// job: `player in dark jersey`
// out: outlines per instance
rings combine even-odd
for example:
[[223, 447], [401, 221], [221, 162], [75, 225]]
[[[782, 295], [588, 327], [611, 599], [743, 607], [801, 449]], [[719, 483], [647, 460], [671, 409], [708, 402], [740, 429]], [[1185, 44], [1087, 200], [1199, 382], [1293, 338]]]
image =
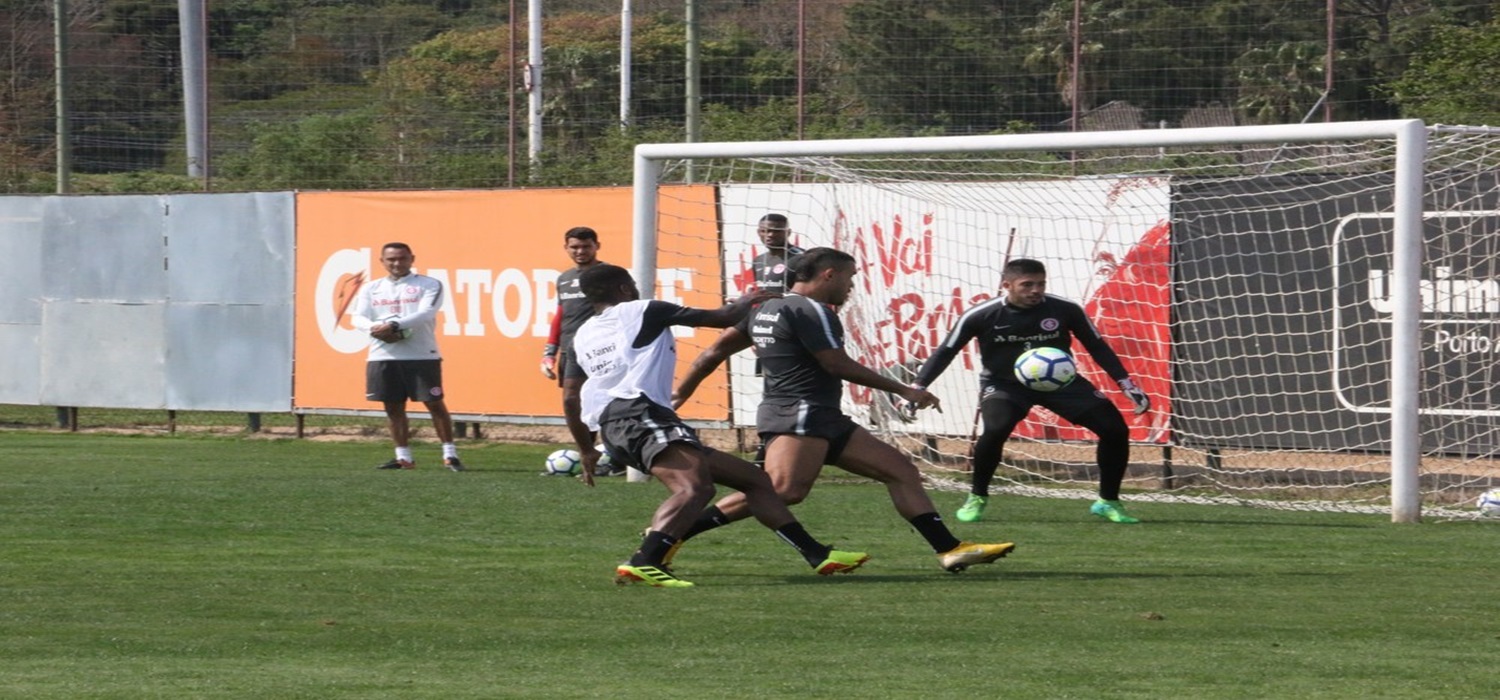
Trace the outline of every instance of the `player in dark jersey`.
[[1002, 270], [1002, 296], [977, 305], [960, 316], [953, 329], [919, 369], [913, 386], [923, 388], [930, 386], [971, 339], [977, 339], [981, 365], [980, 411], [984, 427], [973, 448], [971, 493], [956, 515], [960, 521], [971, 522], [981, 519], [989, 496], [989, 487], [1000, 461], [1003, 448], [1011, 433], [1035, 405], [1044, 406], [1065, 419], [1094, 433], [1098, 437], [1097, 462], [1100, 474], [1098, 497], [1090, 512], [1116, 523], [1138, 523], [1119, 503], [1119, 492], [1129, 460], [1129, 431], [1120, 411], [1091, 383], [1081, 375], [1056, 392], [1040, 392], [1025, 387], [1014, 377], [1013, 366], [1019, 355], [1029, 348], [1047, 346], [1071, 352], [1071, 339], [1076, 338], [1105, 373], [1116, 381], [1139, 415], [1149, 410], [1149, 398], [1132, 380], [1115, 351], [1100, 337], [1079, 304], [1046, 294], [1046, 269], [1042, 262], [1018, 258], [1007, 263]]
[[[557, 379], [562, 389], [564, 417], [570, 434], [575, 440], [591, 440], [591, 433], [580, 418], [580, 388], [586, 377], [573, 351], [572, 342], [577, 330], [593, 315], [593, 306], [585, 297], [579, 286], [579, 279], [583, 272], [601, 263], [596, 256], [601, 246], [597, 232], [592, 228], [582, 226], [572, 228], [565, 232], [565, 250], [576, 266], [560, 273], [556, 281], [558, 307], [553, 317], [551, 332], [543, 353], [540, 371], [549, 379]], [[621, 464], [600, 469], [594, 476], [615, 476], [624, 474], [627, 468]]]
[[[766, 250], [752, 259], [751, 264], [755, 291], [783, 294], [787, 287], [788, 263], [794, 257], [804, 252], [802, 248], [788, 243], [790, 232], [788, 217], [779, 213], [768, 213], [758, 223], [757, 233]], [[724, 331], [715, 342], [696, 357], [674, 391], [673, 407], [680, 407], [709, 375], [731, 356], [752, 346], [746, 321]]]
[[[844, 380], [896, 394], [918, 408], [938, 407], [938, 398], [925, 390], [908, 386], [855, 362], [844, 350], [844, 330], [834, 310], [848, 299], [857, 269], [853, 256], [830, 248], [812, 248], [791, 263], [792, 286], [784, 297], [765, 302], [750, 317], [750, 333], [764, 370], [765, 389], [756, 424], [765, 448], [765, 469], [782, 500], [794, 505], [805, 499], [826, 463], [883, 483], [897, 511], [929, 542], [944, 569], [957, 573], [974, 564], [994, 562], [1014, 549], [1013, 543], [981, 544], [961, 541], [948, 530], [926, 492], [918, 468], [905, 454], [874, 436], [840, 411]], [[685, 538], [748, 516], [744, 496], [731, 494], [703, 512]]]
[[[777, 495], [765, 474], [746, 461], [702, 445], [696, 434], [667, 404], [676, 362], [675, 340], [670, 329], [674, 325], [723, 328], [743, 318], [758, 298], [748, 296], [718, 310], [690, 309], [666, 302], [639, 300], [639, 292], [629, 272], [615, 265], [597, 265], [584, 272], [580, 285], [596, 311], [575, 336], [575, 345], [588, 376], [582, 391], [583, 418], [591, 428], [597, 429], [612, 457], [654, 475], [672, 494], [658, 508], [638, 550], [616, 569], [616, 582], [622, 585], [641, 581], [657, 587], [683, 588], [694, 585], [675, 576], [664, 561], [673, 547], [714, 495], [716, 482], [738, 490], [757, 519], [798, 550], [818, 574], [848, 573], [869, 559], [865, 553], [833, 550], [808, 534]], [[586, 483], [600, 455], [590, 440], [577, 442], [584, 459]]]

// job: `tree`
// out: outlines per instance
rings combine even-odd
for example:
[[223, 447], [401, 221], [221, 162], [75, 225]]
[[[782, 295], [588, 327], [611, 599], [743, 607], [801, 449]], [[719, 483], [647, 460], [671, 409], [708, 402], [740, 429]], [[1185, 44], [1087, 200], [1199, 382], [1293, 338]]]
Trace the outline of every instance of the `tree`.
[[1431, 123], [1500, 125], [1500, 20], [1479, 27], [1448, 27], [1436, 32], [1431, 40], [1412, 57], [1409, 67], [1401, 77], [1390, 84], [1388, 89], [1404, 116], [1418, 118]]

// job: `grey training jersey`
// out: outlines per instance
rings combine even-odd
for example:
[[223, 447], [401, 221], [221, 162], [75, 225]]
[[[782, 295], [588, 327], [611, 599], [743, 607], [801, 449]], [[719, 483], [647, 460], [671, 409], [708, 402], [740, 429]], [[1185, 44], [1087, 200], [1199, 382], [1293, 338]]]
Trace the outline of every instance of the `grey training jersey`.
[[793, 293], [780, 298], [768, 300], [753, 312], [750, 321], [750, 335], [763, 372], [765, 384], [762, 401], [767, 404], [790, 405], [803, 401], [836, 409], [841, 405], [842, 381], [825, 371], [814, 356], [815, 351], [844, 348], [844, 328], [833, 309], [808, 297]]

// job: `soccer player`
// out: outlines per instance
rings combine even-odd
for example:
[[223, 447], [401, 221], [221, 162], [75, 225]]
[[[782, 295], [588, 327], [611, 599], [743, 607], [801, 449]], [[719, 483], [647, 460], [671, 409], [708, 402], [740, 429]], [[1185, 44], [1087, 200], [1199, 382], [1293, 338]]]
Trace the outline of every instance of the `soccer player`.
[[[802, 248], [788, 244], [788, 238], [791, 233], [787, 217], [779, 213], [768, 213], [759, 220], [757, 233], [766, 250], [751, 261], [755, 290], [779, 295], [787, 289], [787, 267], [790, 259], [804, 252]], [[718, 339], [694, 359], [687, 373], [674, 390], [673, 399], [674, 407], [680, 407], [696, 390], [703, 380], [731, 356], [751, 346], [748, 326], [741, 323], [722, 332]]]
[[[593, 306], [584, 296], [579, 287], [579, 279], [583, 271], [602, 263], [596, 258], [601, 245], [596, 230], [579, 225], [564, 233], [565, 250], [576, 266], [562, 272], [556, 280], [558, 307], [554, 315], [548, 341], [544, 348], [540, 370], [546, 378], [558, 380], [562, 390], [564, 419], [570, 434], [575, 441], [593, 439], [580, 417], [580, 388], [586, 378], [572, 349], [572, 341], [577, 331], [593, 313]], [[594, 476], [617, 476], [626, 473], [623, 464], [600, 468]]]
[[395, 448], [395, 457], [378, 469], [414, 469], [416, 464], [409, 443], [410, 427], [406, 406], [408, 400], [423, 402], [430, 414], [434, 429], [442, 445], [443, 464], [453, 471], [464, 471], [454, 440], [454, 428], [442, 386], [441, 360], [436, 340], [436, 315], [442, 304], [444, 289], [440, 280], [411, 272], [415, 257], [407, 243], [393, 242], [383, 246], [380, 260], [389, 276], [366, 284], [359, 292], [351, 316], [353, 327], [369, 333], [371, 338], [366, 369], [366, 398], [382, 402]]
[[[856, 362], [844, 350], [844, 331], [834, 309], [847, 301], [857, 269], [854, 257], [831, 248], [814, 248], [793, 259], [790, 266], [792, 285], [787, 296], [765, 302], [754, 312], [749, 331], [764, 370], [765, 387], [756, 425], [765, 448], [765, 469], [782, 500], [791, 505], [804, 501], [826, 463], [884, 483], [897, 512], [908, 521], [937, 553], [941, 568], [954, 572], [1002, 558], [1015, 548], [1013, 543], [981, 544], [960, 541], [947, 529], [926, 492], [916, 464], [894, 447], [881, 441], [840, 411], [844, 380], [896, 394], [918, 408], [939, 407], [938, 398], [927, 391], [902, 384]], [[687, 537], [742, 519], [748, 514], [746, 498], [733, 493], [701, 513]]]
[[1075, 336], [1096, 362], [1115, 381], [1140, 415], [1150, 409], [1149, 398], [1132, 380], [1116, 352], [1099, 336], [1080, 305], [1046, 293], [1046, 267], [1038, 260], [1016, 258], [1002, 268], [1002, 295], [973, 307], [960, 316], [952, 330], [919, 369], [913, 386], [924, 388], [930, 386], [971, 339], [977, 339], [982, 368], [980, 375], [980, 410], [983, 428], [973, 448], [971, 493], [955, 516], [962, 522], [980, 521], [989, 498], [989, 487], [1000, 461], [1003, 447], [1011, 433], [1035, 405], [1041, 405], [1098, 436], [1096, 460], [1100, 474], [1098, 497], [1089, 510], [1095, 515], [1116, 523], [1136, 523], [1140, 520], [1127, 514], [1118, 498], [1129, 459], [1129, 432], [1121, 413], [1094, 385], [1080, 375], [1059, 391], [1041, 392], [1026, 388], [1015, 377], [1012, 368], [1019, 354], [1033, 347], [1046, 346], [1068, 350]]
[[[666, 302], [642, 300], [628, 270], [603, 263], [582, 272], [579, 287], [594, 306], [594, 314], [577, 332], [573, 344], [588, 379], [582, 386], [582, 417], [589, 427], [598, 431], [614, 460], [648, 472], [669, 489], [670, 495], [658, 508], [638, 550], [616, 569], [616, 582], [622, 586], [641, 581], [656, 587], [682, 588], [694, 585], [673, 575], [664, 558], [714, 496], [716, 482], [738, 490], [750, 513], [794, 547], [820, 575], [854, 571], [869, 559], [864, 553], [833, 550], [810, 536], [777, 495], [765, 474], [746, 461], [704, 446], [693, 431], [669, 406], [669, 391], [677, 359], [671, 325], [726, 328], [745, 316], [758, 297], [746, 296], [716, 311], [687, 308]], [[576, 441], [584, 462], [584, 480], [592, 486], [592, 471], [601, 456], [590, 439]]]

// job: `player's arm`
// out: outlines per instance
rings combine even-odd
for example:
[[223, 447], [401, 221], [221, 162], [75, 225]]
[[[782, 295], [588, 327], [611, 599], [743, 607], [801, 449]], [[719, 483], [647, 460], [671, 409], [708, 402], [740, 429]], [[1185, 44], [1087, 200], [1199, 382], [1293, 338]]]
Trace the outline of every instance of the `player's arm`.
[[712, 345], [699, 354], [692, 362], [688, 370], [673, 390], [672, 397], [673, 408], [680, 408], [695, 391], [701, 383], [732, 355], [749, 348], [752, 344], [750, 337], [737, 325], [724, 330]]
[[358, 291], [352, 307], [348, 313], [351, 324], [357, 330], [368, 332], [376, 325], [371, 313], [372, 305], [369, 298], [368, 287]]
[[872, 370], [854, 360], [841, 348], [834, 347], [813, 351], [813, 356], [825, 371], [840, 379], [872, 388], [896, 394], [919, 409], [931, 407], [941, 410], [940, 402], [937, 396], [923, 389], [907, 385]]
[[548, 339], [543, 350], [540, 367], [542, 374], [548, 379], [556, 379], [556, 363], [560, 345], [563, 311], [560, 302], [552, 318]]
[[966, 320], [962, 320], [953, 327], [945, 338], [931, 353], [918, 370], [913, 385], [924, 389], [932, 385], [958, 355], [961, 349], [975, 336], [971, 329], [973, 325]]
[[1130, 377], [1128, 371], [1116, 352], [1099, 334], [1082, 309], [1076, 305], [1070, 305], [1069, 326], [1074, 336], [1106, 374], [1116, 381], [1122, 392], [1131, 401], [1135, 414], [1142, 414], [1150, 409], [1149, 397]]

